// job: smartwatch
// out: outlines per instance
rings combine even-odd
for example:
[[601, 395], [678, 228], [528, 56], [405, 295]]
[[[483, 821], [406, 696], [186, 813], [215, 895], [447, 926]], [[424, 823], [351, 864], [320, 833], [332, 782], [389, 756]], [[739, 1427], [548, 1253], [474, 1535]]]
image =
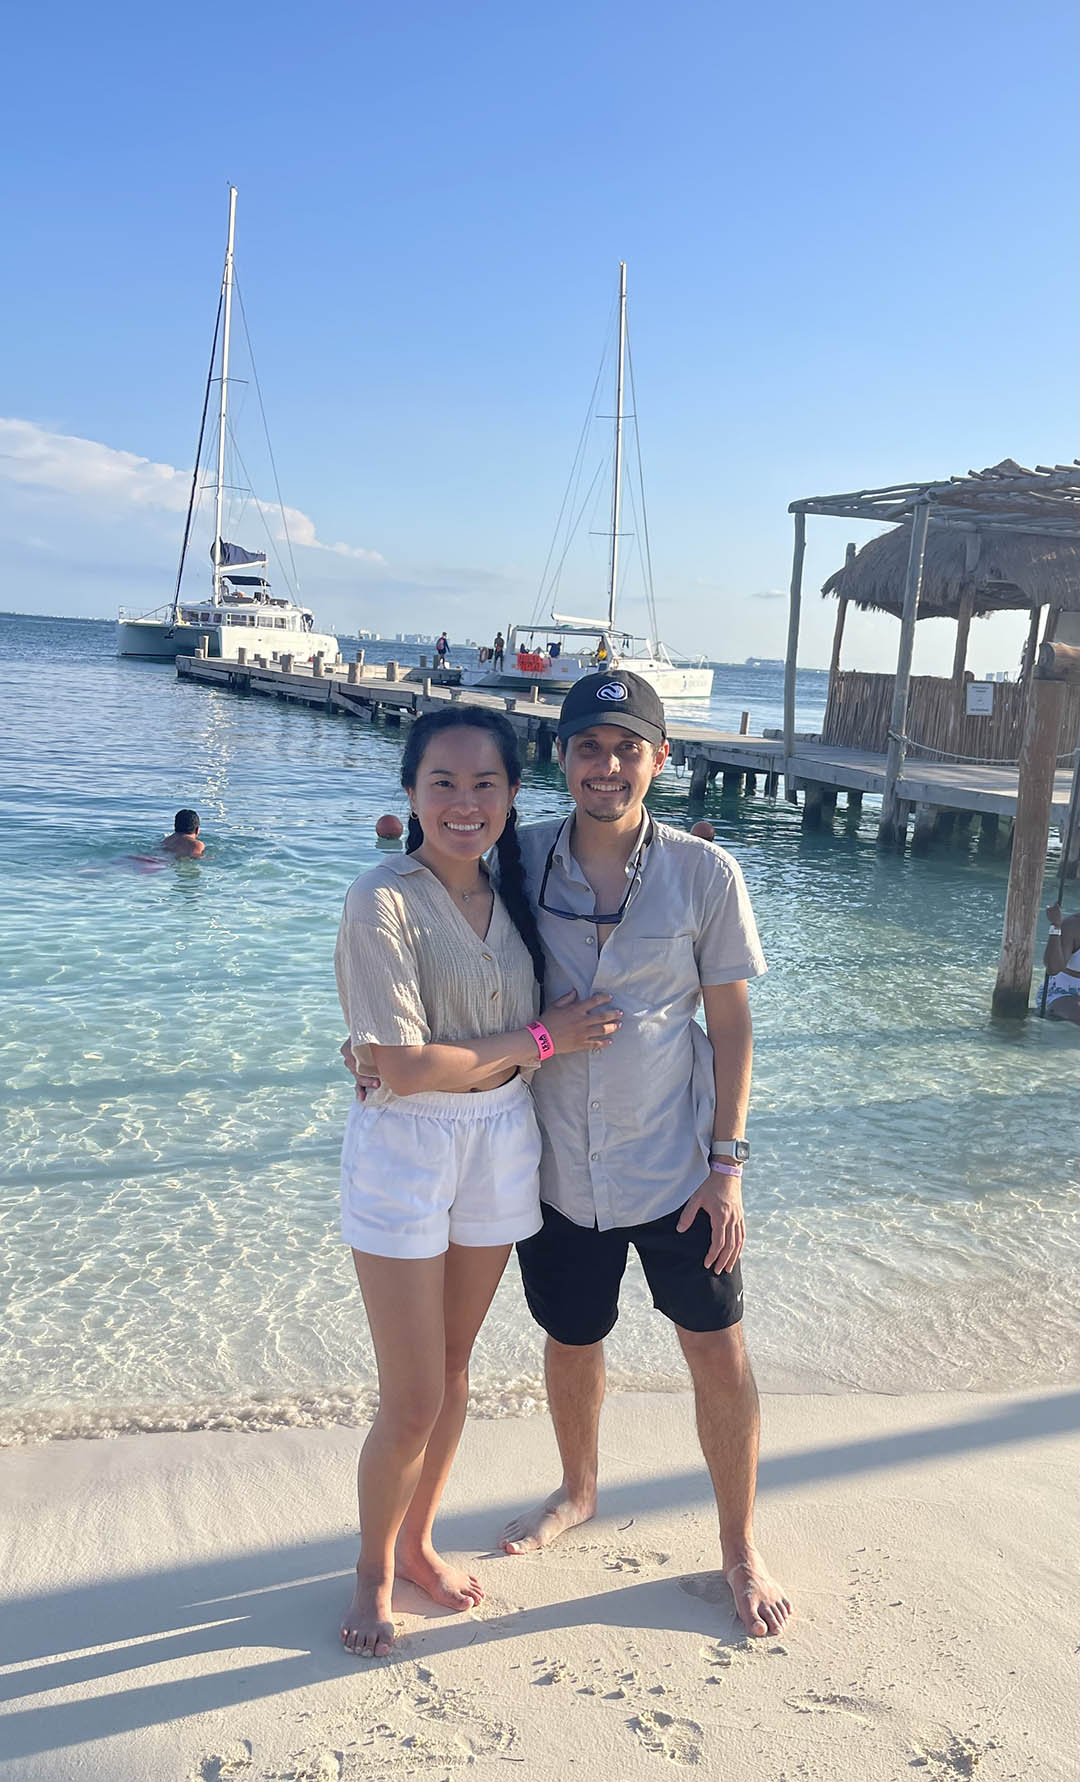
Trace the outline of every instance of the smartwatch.
[[724, 1159], [741, 1164], [749, 1160], [751, 1148], [749, 1142], [744, 1139], [737, 1139], [729, 1141], [715, 1141], [711, 1144], [709, 1153], [710, 1161]]

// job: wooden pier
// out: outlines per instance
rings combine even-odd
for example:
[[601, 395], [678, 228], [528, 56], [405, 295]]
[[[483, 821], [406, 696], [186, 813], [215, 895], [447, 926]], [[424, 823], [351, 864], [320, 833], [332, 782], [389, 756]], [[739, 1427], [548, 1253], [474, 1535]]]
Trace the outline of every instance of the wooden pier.
[[[179, 677], [202, 685], [294, 701], [370, 723], [377, 716], [394, 725], [450, 702], [472, 704], [506, 712], [528, 754], [542, 761], [552, 757], [560, 703], [541, 698], [539, 686], [514, 695], [437, 684], [437, 676], [410, 669], [406, 680], [397, 665], [249, 663], [202, 656], [179, 656], [176, 663]], [[1017, 810], [1018, 768], [1010, 766], [967, 765], [921, 760], [909, 755], [896, 785], [904, 823], [914, 818], [913, 846], [920, 851], [964, 831], [974, 815], [980, 818], [984, 841], [1004, 840]], [[689, 809], [703, 805], [709, 785], [719, 777], [724, 793], [776, 795], [786, 771], [783, 734], [733, 732], [682, 722], [674, 713], [668, 717], [673, 766], [687, 774]], [[884, 795], [887, 771], [886, 754], [828, 744], [795, 735], [786, 764], [793, 803], [801, 797], [803, 827], [816, 830], [832, 822], [841, 791], [850, 816], [860, 813], [864, 794]], [[1063, 822], [1069, 808], [1072, 770], [1062, 768], [1054, 775], [1053, 817]]]

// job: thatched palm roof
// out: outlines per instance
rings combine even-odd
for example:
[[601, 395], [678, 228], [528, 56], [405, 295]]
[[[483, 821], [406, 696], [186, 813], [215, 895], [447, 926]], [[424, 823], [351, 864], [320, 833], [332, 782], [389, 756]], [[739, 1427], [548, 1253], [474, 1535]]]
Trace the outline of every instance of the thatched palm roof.
[[[927, 538], [919, 617], [957, 617], [962, 594], [974, 587], [973, 613], [977, 616], [1046, 604], [1063, 610], [1080, 611], [1080, 541], [1020, 532], [997, 531], [976, 535], [931, 524]], [[822, 594], [846, 598], [862, 609], [886, 611], [898, 618], [902, 611], [911, 532], [907, 522], [870, 541], [824, 583]]]

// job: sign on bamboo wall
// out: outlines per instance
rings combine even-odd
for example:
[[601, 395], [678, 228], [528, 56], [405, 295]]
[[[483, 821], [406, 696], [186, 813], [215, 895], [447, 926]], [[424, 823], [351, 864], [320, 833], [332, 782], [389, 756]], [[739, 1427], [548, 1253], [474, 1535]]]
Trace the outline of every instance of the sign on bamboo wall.
[[[924, 676], [911, 678], [906, 730], [911, 743], [974, 759], [1016, 760], [1020, 754], [1026, 689], [1018, 683], [994, 683], [993, 710], [989, 715], [966, 713], [966, 685], [958, 688], [950, 678]], [[822, 732], [823, 742], [886, 754], [894, 683], [893, 675], [841, 671], [833, 679]], [[1075, 746], [1080, 729], [1080, 688], [1069, 688], [1064, 705], [1060, 749], [1065, 754]]]

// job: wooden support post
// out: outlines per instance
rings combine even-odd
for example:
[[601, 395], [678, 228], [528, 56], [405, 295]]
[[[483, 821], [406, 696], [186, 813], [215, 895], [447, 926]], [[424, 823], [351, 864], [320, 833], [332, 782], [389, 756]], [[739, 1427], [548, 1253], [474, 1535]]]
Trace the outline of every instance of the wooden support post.
[[324, 672], [323, 663], [324, 660], [323, 655], [320, 651], [315, 656], [312, 662], [311, 671], [313, 678], [321, 678]]
[[518, 708], [518, 701], [516, 697], [504, 697], [504, 706], [507, 713], [512, 714], [517, 712]]
[[398, 670], [399, 666], [396, 661], [388, 661], [385, 670], [385, 678], [388, 683], [395, 683], [398, 679]]
[[430, 676], [424, 676], [422, 683], [422, 693], [425, 700], [430, 699], [432, 694], [432, 682]]
[[744, 735], [748, 734], [749, 730], [750, 715], [749, 711], [742, 711], [740, 715], [739, 734]]
[[685, 743], [674, 739], [671, 744], [670, 759], [674, 768], [683, 768], [687, 761]]
[[757, 785], [757, 774], [753, 771], [747, 771], [745, 775], [744, 786], [744, 791], [747, 796], [752, 796], [756, 795]]
[[540, 690], [539, 683], [534, 682], [530, 685], [529, 696], [530, 702], [534, 704], [539, 703], [540, 695]]
[[355, 652], [355, 662], [358, 668], [362, 673], [365, 661], [365, 650], [362, 647]]
[[792, 760], [794, 748], [796, 678], [801, 606], [801, 596], [806, 536], [806, 514], [799, 510], [794, 517], [794, 549], [789, 604], [789, 624], [785, 668], [783, 737], [784, 749], [785, 793], [789, 800], [794, 799], [794, 783], [792, 775]]
[[743, 774], [742, 770], [728, 768], [722, 771], [722, 795], [741, 794], [743, 780]]
[[940, 814], [937, 807], [929, 803], [918, 803], [915, 807], [915, 816], [911, 844], [913, 854], [927, 854], [937, 835], [937, 819]]
[[698, 756], [693, 763], [689, 796], [691, 803], [704, 803], [707, 789], [709, 773], [709, 763], [706, 757]]
[[423, 652], [419, 657], [419, 668], [424, 669], [428, 666], [427, 659], [427, 655]]
[[780, 777], [778, 773], [774, 771], [769, 771], [766, 776], [764, 791], [765, 796], [775, 798], [778, 790]]
[[354, 661], [348, 665], [348, 684], [355, 686], [358, 682], [360, 671], [358, 664]]
[[979, 847], [987, 851], [993, 851], [997, 844], [1000, 825], [1000, 819], [997, 813], [985, 812], [980, 815], [979, 832]]
[[540, 723], [536, 740], [536, 761], [541, 762], [549, 762], [552, 756], [555, 733], [553, 726], [547, 723]]
[[1038, 635], [1041, 617], [1041, 607], [1037, 603], [1032, 606], [1029, 627], [1022, 653], [1019, 677], [1020, 681], [1025, 684], [1029, 683], [1034, 669], [1038, 647]]
[[802, 814], [802, 827], [804, 831], [815, 831], [821, 829], [824, 813], [824, 799], [825, 787], [817, 782], [808, 782], [805, 787]]
[[1050, 823], [1054, 777], [1065, 689], [1063, 682], [1034, 677], [1030, 688], [1019, 766], [1017, 801], [1002, 947], [992, 1004], [995, 1015], [1022, 1016], [1027, 1012], [1034, 953], [1034, 938], [1041, 900]]
[[973, 591], [969, 590], [962, 594], [959, 607], [952, 673], [953, 684], [958, 688], [963, 686], [971, 621], [973, 610]]
[[284, 653], [280, 660], [280, 668], [283, 673], [291, 673], [293, 669], [294, 656], [290, 653]]
[[849, 817], [859, 818], [862, 814], [864, 792], [857, 789], [848, 789], [846, 796], [846, 807]]
[[450, 703], [461, 703], [463, 690], [459, 687], [451, 687], [449, 694]]
[[[840, 668], [842, 643], [849, 600], [846, 595], [841, 594], [838, 600], [837, 615], [835, 624], [826, 701], [826, 710], [831, 700], [835, 684]], [[845, 571], [850, 570], [857, 553], [856, 546], [852, 541], [846, 546]]]
[[245, 665], [247, 661], [247, 649], [243, 646], [238, 646], [237, 651], [237, 663], [241, 666]]
[[895, 678], [882, 806], [878, 832], [879, 843], [885, 846], [901, 846], [906, 836], [906, 820], [901, 827], [897, 786], [906, 755], [905, 734], [915, 627], [921, 590], [930, 507], [929, 499], [919, 499], [914, 508], [896, 674]]

